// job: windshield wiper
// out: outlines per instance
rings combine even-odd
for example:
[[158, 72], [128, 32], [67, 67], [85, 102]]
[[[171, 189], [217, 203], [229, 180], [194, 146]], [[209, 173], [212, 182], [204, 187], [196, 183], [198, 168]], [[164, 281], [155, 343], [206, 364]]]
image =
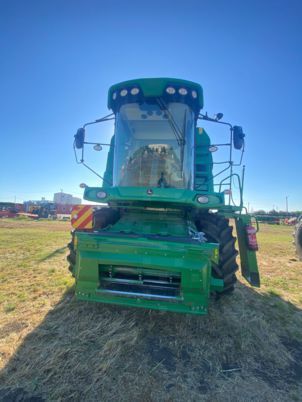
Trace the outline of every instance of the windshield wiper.
[[[162, 98], [156, 98], [156, 100], [160, 108], [160, 109], [164, 110], [170, 125], [176, 138], [178, 145], [182, 147], [185, 145], [184, 130], [182, 131], [175, 120], [173, 115], [168, 108], [166, 103], [165, 102]], [[185, 116], [185, 122], [186, 120], [186, 114]]]
[[183, 174], [184, 151], [184, 147], [186, 143], [185, 138], [185, 133], [187, 117], [187, 110], [185, 110], [184, 117], [183, 130], [180, 129], [176, 121], [175, 120], [173, 115], [168, 108], [167, 105], [163, 99], [164, 98], [156, 98], [158, 104], [162, 110], [164, 110], [167, 117], [169, 123], [176, 138], [178, 146], [180, 147], [180, 156], [181, 170], [181, 174]]

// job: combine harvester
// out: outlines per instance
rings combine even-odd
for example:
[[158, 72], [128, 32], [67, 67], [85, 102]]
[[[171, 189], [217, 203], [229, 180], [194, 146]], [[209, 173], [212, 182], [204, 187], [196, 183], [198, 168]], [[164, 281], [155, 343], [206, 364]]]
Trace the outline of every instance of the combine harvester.
[[[235, 222], [239, 246], [242, 274], [251, 285], [260, 286], [256, 254], [257, 247], [256, 230], [252, 223], [252, 217], [243, 211], [243, 192], [244, 168], [240, 177], [235, 171], [235, 166], [240, 166], [244, 150], [244, 134], [242, 128], [222, 121], [221, 112], [213, 118], [199, 112], [203, 107], [203, 92], [201, 86], [191, 81], [166, 78], [128, 80], [109, 88], [108, 106], [113, 113], [93, 122], [87, 123], [77, 131], [74, 142], [75, 154], [80, 151], [81, 156], [77, 160], [98, 175], [103, 181], [102, 187], [88, 187], [83, 184], [85, 200], [108, 205], [95, 211], [92, 207], [78, 206], [72, 213], [73, 230], [69, 257], [70, 269], [76, 280], [76, 297], [81, 300], [92, 301], [187, 313], [207, 314], [210, 294], [221, 294], [233, 291], [238, 267], [236, 260], [235, 238], [229, 225], [230, 217]], [[110, 120], [115, 120], [115, 131], [110, 144], [86, 142], [85, 129], [89, 125]], [[84, 145], [93, 145], [96, 151], [106, 145], [110, 146], [104, 178], [84, 162]], [[229, 129], [227, 141], [213, 144], [205, 130], [197, 126], [198, 120], [214, 123]], [[227, 162], [213, 162], [212, 153], [223, 147], [227, 150]], [[233, 200], [232, 184], [235, 180], [239, 190], [238, 206]], [[238, 164], [233, 161], [233, 149], [240, 150]]]

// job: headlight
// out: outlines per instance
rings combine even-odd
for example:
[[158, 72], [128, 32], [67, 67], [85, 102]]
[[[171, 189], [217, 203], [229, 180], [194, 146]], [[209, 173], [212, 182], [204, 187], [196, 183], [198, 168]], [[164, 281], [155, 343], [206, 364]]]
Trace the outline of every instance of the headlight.
[[95, 144], [93, 148], [95, 151], [101, 151], [102, 150], [102, 146], [99, 144]]
[[197, 199], [198, 202], [202, 204], [205, 204], [209, 202], [209, 198], [206, 196], [198, 196]]
[[103, 191], [101, 191], [96, 194], [97, 198], [102, 199], [106, 198], [107, 197], [107, 193]]

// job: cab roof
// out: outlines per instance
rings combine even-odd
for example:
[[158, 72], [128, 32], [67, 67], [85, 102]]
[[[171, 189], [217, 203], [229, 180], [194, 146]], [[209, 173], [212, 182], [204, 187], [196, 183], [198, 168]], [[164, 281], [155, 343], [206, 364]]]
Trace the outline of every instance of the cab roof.
[[191, 81], [174, 78], [140, 78], [121, 82], [111, 86], [108, 92], [108, 108], [113, 110], [113, 112], [117, 112], [121, 104], [127, 103], [140, 102], [144, 101], [145, 99], [163, 97], [168, 101], [189, 103], [197, 114], [203, 107], [203, 88], [198, 84]]

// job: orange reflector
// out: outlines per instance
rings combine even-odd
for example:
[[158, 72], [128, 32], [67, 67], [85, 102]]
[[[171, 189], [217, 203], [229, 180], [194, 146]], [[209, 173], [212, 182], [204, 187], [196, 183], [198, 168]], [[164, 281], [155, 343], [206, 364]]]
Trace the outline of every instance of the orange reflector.
[[90, 229], [92, 228], [93, 218], [93, 208], [92, 206], [82, 205], [77, 205], [72, 208], [71, 215], [71, 224], [74, 229]]

